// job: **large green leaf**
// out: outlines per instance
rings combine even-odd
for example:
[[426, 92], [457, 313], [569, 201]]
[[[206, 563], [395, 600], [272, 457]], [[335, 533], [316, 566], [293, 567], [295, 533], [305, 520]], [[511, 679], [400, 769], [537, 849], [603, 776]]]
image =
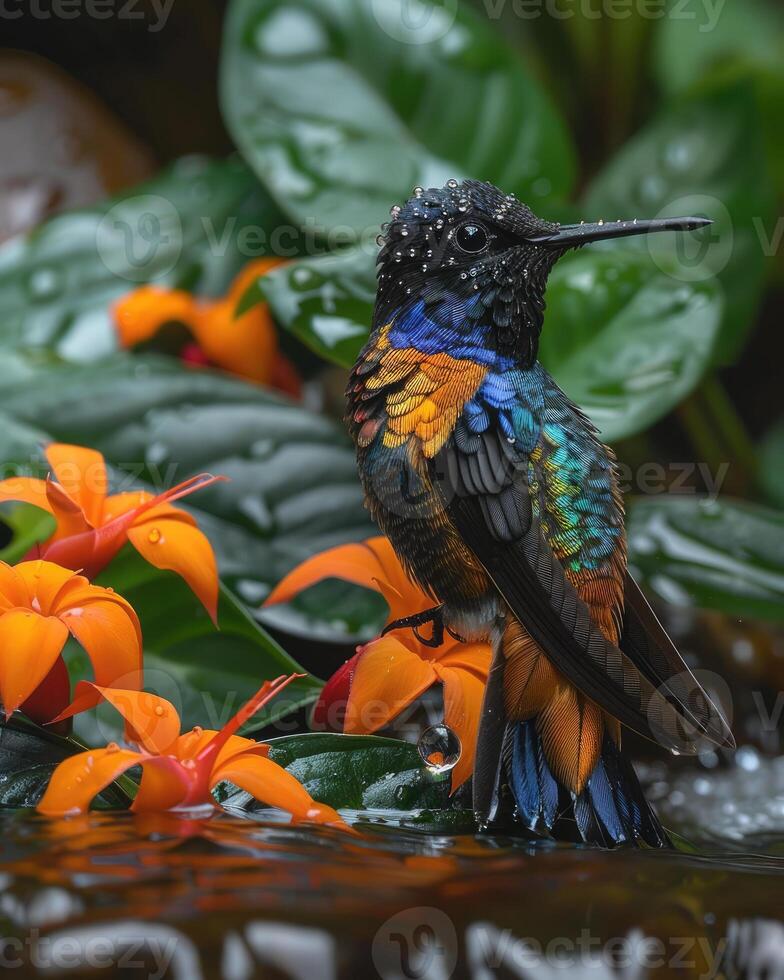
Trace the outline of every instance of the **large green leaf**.
[[240, 267], [259, 252], [249, 250], [249, 230], [267, 232], [280, 223], [279, 214], [248, 168], [239, 160], [211, 161], [188, 157], [154, 179], [91, 208], [54, 217], [27, 236], [10, 241], [0, 252], [0, 346], [49, 346], [68, 358], [87, 360], [105, 355], [117, 345], [109, 311], [112, 301], [142, 283], [150, 282], [213, 295], [220, 294]]
[[[97, 583], [111, 587], [130, 602], [138, 614], [143, 628], [145, 686], [174, 704], [182, 718], [183, 731], [197, 725], [207, 728], [220, 728], [254, 694], [265, 680], [303, 670], [251, 617], [227, 587], [220, 588], [217, 631], [202, 605], [178, 576], [152, 568], [129, 547], [102, 572]], [[248, 723], [249, 731], [264, 727], [314, 700], [322, 684], [308, 675], [291, 683], [267, 708]], [[122, 736], [122, 721], [115, 710], [107, 706], [76, 718], [76, 733], [89, 744], [102, 744]], [[92, 678], [92, 668], [82, 648], [71, 643], [66, 655], [72, 679]]]
[[[415, 746], [395, 739], [375, 736], [356, 736], [329, 734], [304, 734], [275, 739], [270, 742], [270, 757], [294, 775], [316, 799], [336, 808], [397, 810], [440, 809], [449, 807], [450, 775], [431, 773], [423, 764]], [[249, 809], [257, 809], [264, 805], [251, 802], [244, 793], [225, 800], [230, 805], [243, 805]]]
[[[16, 425], [10, 445], [5, 444], [5, 430], [0, 427], [0, 460], [27, 463], [39, 457], [42, 432], [55, 439], [99, 448], [128, 485], [170, 486], [202, 470], [223, 474], [231, 478], [188, 499], [217, 551], [222, 575], [256, 603], [291, 567], [314, 553], [373, 532], [362, 504], [362, 493], [348, 439], [335, 423], [260, 388], [211, 371], [190, 370], [165, 357], [144, 357], [118, 353], [98, 365], [40, 362], [37, 357], [8, 356], [0, 367], [0, 404]], [[23, 431], [32, 436], [27, 446], [19, 435]]]
[[737, 501], [712, 501], [689, 496], [670, 496], [636, 500], [630, 510], [628, 531], [631, 567], [647, 587], [665, 601], [714, 609], [733, 615], [784, 621], [784, 513]]
[[722, 301], [716, 282], [683, 283], [664, 275], [648, 257], [628, 250], [596, 250], [562, 260], [553, 270], [547, 292], [548, 310], [541, 339], [540, 358], [569, 396], [586, 411], [608, 442], [633, 435], [661, 418], [693, 389], [709, 366], [721, 321]]
[[657, 234], [629, 240], [630, 245], [645, 252], [666, 273], [685, 283], [703, 282], [717, 275], [726, 293], [726, 306], [717, 352], [719, 360], [729, 360], [736, 353], [752, 323], [764, 279], [766, 260], [759, 232], [760, 220], [769, 229], [773, 208], [757, 105], [750, 85], [738, 84], [672, 105], [629, 142], [591, 185], [583, 202], [586, 220], [703, 214], [715, 219], [714, 227], [693, 235]]
[[333, 0], [231, 0], [225, 29], [221, 85], [224, 116], [237, 145], [282, 208], [299, 224], [323, 232], [340, 226], [362, 232], [383, 222], [391, 204], [409, 196], [413, 185], [440, 185], [449, 177], [472, 176], [487, 179], [536, 206], [569, 193], [574, 175], [573, 152], [564, 126], [517, 56], [469, 5], [418, 0], [414, 8], [405, 0], [348, 0], [338, 3]]
[[[71, 738], [65, 738], [32, 724], [19, 716], [15, 716], [10, 722], [0, 725], [0, 807], [32, 807], [38, 803], [56, 766], [65, 759], [83, 750], [83, 746]], [[129, 806], [130, 798], [117, 783], [113, 783], [97, 796], [95, 806], [99, 808], [123, 808]], [[127, 786], [131, 785], [126, 778], [121, 782]]]

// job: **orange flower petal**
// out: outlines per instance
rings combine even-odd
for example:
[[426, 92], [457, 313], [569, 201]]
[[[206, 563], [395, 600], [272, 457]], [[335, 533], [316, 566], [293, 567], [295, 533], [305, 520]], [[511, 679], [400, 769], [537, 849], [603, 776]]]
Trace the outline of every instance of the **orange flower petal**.
[[80, 753], [61, 762], [54, 771], [46, 791], [37, 808], [43, 814], [54, 816], [86, 812], [93, 798], [123, 773], [144, 759], [139, 753], [114, 747], [108, 747]]
[[139, 743], [147, 752], [161, 754], [173, 752], [180, 736], [180, 718], [174, 706], [164, 698], [144, 691], [107, 687], [87, 681], [82, 681], [77, 685], [73, 701], [55, 720], [61, 720], [90, 709], [104, 700], [113, 706], [128, 724], [129, 739]]
[[116, 687], [137, 689], [141, 686], [142, 668], [142, 653], [141, 632], [135, 612], [123, 598], [97, 586], [87, 586], [80, 590], [71, 592], [67, 595], [68, 605], [57, 610], [57, 615], [84, 648], [92, 662], [96, 684], [102, 687]]
[[123, 347], [131, 347], [149, 340], [155, 335], [164, 324], [172, 322], [183, 323], [192, 329], [194, 320], [198, 317], [198, 304], [190, 294], [181, 290], [169, 290], [156, 286], [148, 285], [135, 290], [122, 298], [113, 306], [113, 313], [120, 341]]
[[432, 662], [424, 660], [411, 651], [391, 634], [373, 641], [364, 648], [357, 664], [347, 703], [344, 731], [353, 734], [372, 733], [383, 727], [436, 681], [436, 675]]
[[60, 597], [70, 589], [82, 587], [88, 584], [86, 579], [70, 570], [52, 562], [40, 559], [35, 559], [30, 561], [22, 562], [15, 566], [15, 571], [19, 579], [24, 585], [29, 595], [26, 605], [36, 604], [37, 609], [44, 615], [57, 615], [57, 604]]
[[131, 808], [136, 813], [165, 811], [185, 802], [191, 783], [190, 777], [177, 760], [167, 756], [147, 758], [143, 764], [143, 773], [139, 789]]
[[254, 307], [235, 319], [236, 302], [231, 299], [224, 299], [205, 306], [201, 315], [194, 324], [193, 333], [207, 360], [238, 376], [262, 384], [268, 383], [272, 376], [277, 348], [277, 335], [270, 313], [265, 303]]
[[128, 530], [128, 538], [140, 554], [155, 567], [175, 572], [181, 576], [204, 605], [213, 621], [217, 623], [218, 583], [217, 566], [213, 550], [206, 536], [189, 520], [181, 520], [172, 516], [161, 516], [152, 511], [143, 515], [143, 519]]
[[67, 639], [67, 630], [59, 620], [53, 617], [40, 615], [32, 610], [13, 609], [0, 615], [0, 696], [7, 717], [21, 705], [50, 672]]
[[485, 642], [465, 643], [454, 642], [450, 645], [445, 644], [443, 648], [444, 652], [437, 660], [442, 666], [466, 670], [475, 674], [481, 681], [486, 682], [492, 658], [492, 651], [489, 644]]
[[69, 496], [80, 505], [88, 521], [94, 526], [100, 523], [103, 503], [107, 493], [108, 484], [105, 463], [102, 454], [95, 450], [80, 446], [56, 443], [51, 443], [46, 447], [45, 454], [58, 482]]
[[10, 478], [0, 481], [0, 502], [8, 502], [15, 501], [28, 503], [47, 511], [51, 512], [51, 506], [47, 498], [45, 480], [19, 476]]
[[0, 561], [0, 610], [21, 606], [29, 607], [31, 599], [25, 581], [19, 577], [15, 568], [4, 562]]
[[[179, 736], [171, 751], [174, 756], [181, 760], [195, 758], [202, 749], [219, 733], [215, 730], [203, 729], [198, 728]], [[215, 767], [219, 767], [233, 756], [241, 753], [248, 752], [267, 755], [269, 751], [269, 745], [242, 736], [232, 735], [221, 748], [215, 760]]]
[[[154, 495], [146, 491], [129, 491], [109, 496], [106, 500], [104, 506], [104, 524], [115, 518], [134, 511], [144, 504], [154, 499]], [[145, 518], [154, 514], [158, 516], [175, 516], [195, 524], [195, 519], [188, 513], [166, 503], [162, 503], [143, 513]]]
[[476, 677], [473, 671], [446, 667], [439, 663], [435, 669], [444, 686], [444, 723], [455, 732], [460, 740], [462, 749], [460, 759], [452, 771], [452, 792], [456, 791], [472, 774], [474, 765], [477, 738], [486, 682]]
[[346, 830], [350, 829], [337, 812], [330, 807], [316, 802], [298, 780], [284, 769], [267, 758], [253, 754], [242, 754], [233, 757], [221, 766], [214, 769], [211, 783], [213, 787], [223, 780], [227, 780], [250, 793], [258, 800], [289, 812], [295, 822], [305, 821], [330, 825]]
[[51, 479], [46, 480], [46, 491], [49, 508], [56, 520], [57, 524], [55, 532], [51, 540], [74, 536], [82, 536], [90, 534], [93, 526], [87, 519], [80, 503], [75, 500], [57, 483]]
[[433, 601], [408, 579], [388, 540], [380, 536], [362, 542], [339, 546], [316, 555], [302, 563], [286, 576], [273, 590], [265, 601], [264, 606], [290, 601], [303, 590], [327, 578], [338, 578], [373, 590], [382, 594], [390, 607], [390, 621], [425, 609], [433, 605]]

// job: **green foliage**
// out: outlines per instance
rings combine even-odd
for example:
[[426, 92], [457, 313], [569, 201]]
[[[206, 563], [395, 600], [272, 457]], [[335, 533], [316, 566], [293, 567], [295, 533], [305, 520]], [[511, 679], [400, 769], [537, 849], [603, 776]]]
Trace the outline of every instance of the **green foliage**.
[[573, 151], [564, 125], [521, 61], [480, 16], [464, 5], [441, 5], [423, 0], [419, 32], [409, 38], [404, 0], [370, 4], [357, 0], [337, 4], [320, 0], [304, 0], [294, 6], [281, 0], [232, 0], [225, 27], [221, 85], [224, 116], [235, 141], [281, 208], [296, 222], [312, 222], [324, 233], [339, 227], [363, 233], [385, 220], [391, 205], [408, 196], [414, 184], [442, 184], [450, 177], [481, 175], [537, 206], [569, 193], [574, 177]]
[[627, 241], [677, 280], [693, 284], [716, 278], [723, 288], [726, 305], [716, 357], [724, 362], [734, 357], [752, 325], [759, 301], [767, 265], [759, 236], [759, 222], [768, 220], [774, 212], [759, 118], [753, 94], [747, 85], [740, 84], [675, 104], [662, 113], [623, 147], [587, 190], [583, 206], [587, 220], [699, 214], [713, 218], [714, 226], [697, 236], [653, 235]]
[[46, 347], [75, 360], [94, 360], [117, 347], [110, 309], [111, 303], [143, 282], [181, 288], [209, 295], [219, 295], [248, 258], [247, 228], [272, 228], [281, 218], [269, 198], [240, 160], [216, 161], [188, 157], [154, 179], [90, 209], [57, 215], [28, 236], [15, 239], [0, 251], [0, 347]]
[[734, 615], [784, 622], [784, 514], [752, 504], [731, 500], [709, 501], [690, 496], [671, 495], [636, 501], [631, 509], [628, 528], [631, 565], [643, 585], [666, 602], [715, 609]]
[[643, 431], [677, 405], [699, 382], [712, 351], [720, 325], [723, 306], [720, 290], [714, 281], [683, 283], [663, 273], [647, 256], [627, 250], [614, 249], [580, 253], [555, 265], [547, 292], [549, 309], [540, 349], [541, 360], [569, 396], [584, 409], [609, 442]]

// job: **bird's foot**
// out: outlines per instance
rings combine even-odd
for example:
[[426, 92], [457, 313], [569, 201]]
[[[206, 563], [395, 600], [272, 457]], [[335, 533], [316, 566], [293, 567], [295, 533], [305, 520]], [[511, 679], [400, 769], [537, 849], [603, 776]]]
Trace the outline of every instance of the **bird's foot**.
[[[444, 619], [443, 606], [439, 605], [416, 614], [398, 619], [388, 624], [382, 631], [382, 636], [393, 630], [403, 628], [411, 628], [418, 641], [427, 647], [434, 648], [443, 644], [445, 631], [455, 638], [460, 639], [445, 624]], [[432, 623], [432, 633], [430, 637], [425, 637], [418, 631], [419, 627]]]

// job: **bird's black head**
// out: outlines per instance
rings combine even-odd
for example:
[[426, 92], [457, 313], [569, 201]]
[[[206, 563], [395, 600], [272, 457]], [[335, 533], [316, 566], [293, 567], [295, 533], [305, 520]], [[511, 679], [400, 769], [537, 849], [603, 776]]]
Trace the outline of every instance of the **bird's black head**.
[[400, 311], [422, 302], [429, 322], [449, 321], [448, 337], [453, 338], [459, 322], [473, 339], [526, 367], [536, 359], [545, 306], [544, 297], [547, 280], [554, 263], [567, 251], [593, 241], [661, 230], [689, 230], [709, 223], [706, 219], [692, 218], [614, 222], [563, 226], [538, 218], [526, 205], [492, 185], [477, 180], [449, 181], [443, 188], [417, 189], [403, 206], [391, 208], [391, 221], [384, 226], [379, 262], [376, 326], [383, 324]]

